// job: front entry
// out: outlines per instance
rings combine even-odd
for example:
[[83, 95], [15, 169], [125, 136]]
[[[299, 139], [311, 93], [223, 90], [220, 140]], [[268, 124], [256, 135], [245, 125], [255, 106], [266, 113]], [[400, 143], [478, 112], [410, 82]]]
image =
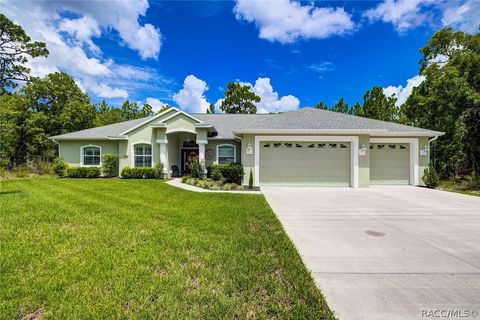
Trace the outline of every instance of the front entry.
[[199, 150], [197, 149], [181, 149], [181, 174], [189, 174], [190, 172], [190, 168], [187, 166], [188, 160], [191, 157], [196, 157], [198, 160]]

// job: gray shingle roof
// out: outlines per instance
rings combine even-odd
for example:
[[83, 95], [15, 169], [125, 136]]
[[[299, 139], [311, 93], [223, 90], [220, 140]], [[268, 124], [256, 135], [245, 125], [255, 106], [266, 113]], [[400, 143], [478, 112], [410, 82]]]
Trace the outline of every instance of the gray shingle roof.
[[[434, 136], [442, 133], [425, 129], [393, 123], [344, 114], [326, 110], [310, 108], [301, 108], [303, 109], [276, 114], [191, 114], [195, 118], [213, 126], [218, 133], [218, 135], [212, 139], [234, 139], [234, 134], [233, 130], [240, 132], [247, 130], [253, 131], [258, 130], [292, 130], [296, 129], [313, 130], [380, 130], [392, 134], [398, 133], [401, 134], [418, 134]], [[128, 130], [153, 117], [153, 116], [100, 127], [54, 136], [53, 139], [104, 139], [108, 136], [117, 136]]]
[[260, 120], [268, 118], [273, 115], [265, 114], [191, 114], [196, 118], [205, 122], [213, 125], [218, 134], [214, 139], [233, 139], [234, 135], [232, 131], [234, 129], [241, 129], [246, 127], [251, 124]]
[[129, 129], [134, 127], [139, 124], [154, 116], [149, 117], [131, 120], [114, 124], [99, 127], [87, 129], [70, 133], [54, 136], [50, 138], [61, 140], [62, 139], [104, 139], [108, 136], [116, 136]]
[[389, 122], [377, 120], [356, 116], [336, 112], [327, 110], [311, 108], [301, 108], [303, 109], [278, 114], [274, 114], [255, 122], [249, 124], [241, 129], [252, 130], [287, 130], [292, 129], [321, 130], [385, 130], [389, 133], [423, 133], [425, 134], [432, 133], [432, 135], [440, 134], [440, 132]]

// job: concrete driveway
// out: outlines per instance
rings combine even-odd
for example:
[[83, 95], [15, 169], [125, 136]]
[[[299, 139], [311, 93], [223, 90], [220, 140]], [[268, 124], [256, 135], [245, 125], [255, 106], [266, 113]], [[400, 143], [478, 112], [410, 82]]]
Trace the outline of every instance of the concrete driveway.
[[406, 187], [374, 187], [363, 189], [339, 188], [267, 187], [262, 189], [266, 198], [284, 226], [288, 234], [295, 244], [331, 307], [340, 319], [425, 319], [446, 318], [448, 311], [451, 319], [479, 319], [480, 305], [480, 198], [428, 189], [404, 186]]

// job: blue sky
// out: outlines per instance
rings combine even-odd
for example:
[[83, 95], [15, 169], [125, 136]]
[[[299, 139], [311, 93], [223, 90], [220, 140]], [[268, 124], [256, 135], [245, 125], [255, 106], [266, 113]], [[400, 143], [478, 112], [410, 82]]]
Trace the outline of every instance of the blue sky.
[[283, 0], [274, 2], [256, 2], [248, 0], [209, 2], [196, 1], [150, 2], [140, 0], [121, 2], [56, 2], [0, 1], [0, 10], [24, 27], [35, 40], [46, 41], [51, 54], [48, 58], [32, 62], [32, 71], [36, 76], [59, 70], [70, 72], [95, 103], [105, 98], [111, 105], [118, 105], [126, 99], [142, 103], [149, 102], [157, 107], [164, 103], [176, 105], [188, 111], [202, 111], [208, 103], [218, 104], [227, 83], [234, 80], [249, 83], [264, 100], [259, 107], [262, 112], [283, 111], [314, 105], [321, 100], [331, 106], [343, 96], [348, 104], [362, 101], [363, 93], [374, 85], [383, 86], [388, 94], [395, 93], [404, 100], [414, 86], [423, 81], [418, 75], [419, 50], [438, 29], [447, 25], [470, 32], [476, 32], [480, 13], [479, 1], [437, 1], [425, 2], [410, 0], [319, 2], [312, 3]]

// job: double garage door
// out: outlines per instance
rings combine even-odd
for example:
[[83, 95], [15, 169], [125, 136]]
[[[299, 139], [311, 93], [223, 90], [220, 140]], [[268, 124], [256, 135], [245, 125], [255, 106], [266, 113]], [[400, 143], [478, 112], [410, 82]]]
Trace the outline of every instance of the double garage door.
[[[260, 143], [260, 185], [301, 185], [324, 186], [350, 186], [351, 176], [351, 146], [349, 142], [317, 142], [265, 141]], [[381, 143], [370, 144], [370, 184], [409, 184], [410, 174], [409, 144]]]
[[349, 186], [351, 178], [350, 171], [351, 145], [347, 142], [289, 142], [274, 141], [270, 142], [261, 142], [260, 147], [260, 185], [297, 185]]

